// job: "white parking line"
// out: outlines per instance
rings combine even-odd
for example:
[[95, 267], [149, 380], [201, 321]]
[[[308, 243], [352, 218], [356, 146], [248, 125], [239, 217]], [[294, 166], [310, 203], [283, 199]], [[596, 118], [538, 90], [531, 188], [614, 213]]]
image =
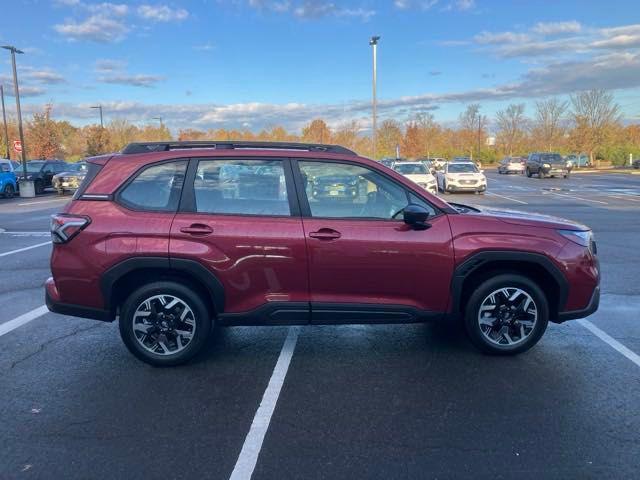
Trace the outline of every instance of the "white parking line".
[[528, 204], [528, 202], [523, 201], [506, 196], [498, 194], [491, 192], [486, 192], [487, 195], [490, 195], [499, 197], [515, 202], [522, 204]]
[[631, 197], [632, 196], [621, 194], [617, 195], [608, 195], [609, 197], [627, 201], [630, 201], [636, 203], [640, 202], [640, 199]]
[[25, 206], [41, 204], [49, 203], [59, 201], [70, 201], [70, 198], [54, 198], [56, 199], [52, 199], [41, 201], [27, 202], [23, 203], [19, 203], [16, 205], [21, 206]]
[[0, 324], [0, 337], [33, 320], [40, 317], [45, 314], [49, 312], [48, 308], [44, 305], [37, 308], [15, 318], [4, 323]]
[[268, 428], [294, 352], [299, 333], [299, 327], [290, 327], [278, 359], [270, 379], [243, 445], [240, 455], [230, 476], [230, 480], [249, 480], [255, 468], [261, 449]]
[[574, 195], [570, 195], [566, 194], [567, 195], [560, 194], [553, 192], [547, 192], [547, 194], [549, 194], [557, 196], [563, 198], [575, 199], [584, 201], [589, 202], [601, 204], [608, 205], [608, 203], [603, 201], [588, 199], [580, 197]]
[[38, 244], [22, 248], [6, 252], [0, 253], [0, 257], [2, 257], [22, 252], [26, 251], [43, 246], [48, 245], [52, 243], [51, 241], [47, 241], [49, 242], [45, 242]]
[[581, 325], [627, 358], [640, 367], [640, 356], [610, 336], [586, 319], [581, 319], [576, 322]]

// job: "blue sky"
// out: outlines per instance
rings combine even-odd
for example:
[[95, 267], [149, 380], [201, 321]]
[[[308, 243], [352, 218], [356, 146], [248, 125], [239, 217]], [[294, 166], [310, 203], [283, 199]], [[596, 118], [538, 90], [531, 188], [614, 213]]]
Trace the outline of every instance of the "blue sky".
[[[580, 1], [400, 0], [352, 0], [347, 2], [320, 0], [192, 0], [158, 1], [23, 0], [5, 3], [0, 42], [12, 44], [26, 51], [18, 57], [24, 108], [28, 114], [51, 102], [55, 118], [67, 118], [79, 124], [94, 122], [96, 112], [88, 106], [102, 103], [106, 119], [126, 118], [139, 125], [161, 115], [171, 128], [249, 128], [253, 130], [276, 125], [296, 129], [312, 118], [321, 116], [334, 125], [357, 119], [365, 130], [369, 124], [371, 85], [371, 50], [367, 38], [379, 34], [378, 91], [381, 118], [392, 117], [402, 121], [429, 109], [440, 122], [454, 122], [467, 103], [478, 102], [488, 116], [512, 102], [525, 102], [530, 116], [534, 100], [551, 95], [567, 96], [578, 90], [597, 87], [614, 89], [626, 119], [640, 120], [640, 10], [636, 0]], [[6, 51], [0, 61], [0, 81], [11, 90], [10, 66]], [[13, 99], [8, 97], [9, 112], [13, 111]]]

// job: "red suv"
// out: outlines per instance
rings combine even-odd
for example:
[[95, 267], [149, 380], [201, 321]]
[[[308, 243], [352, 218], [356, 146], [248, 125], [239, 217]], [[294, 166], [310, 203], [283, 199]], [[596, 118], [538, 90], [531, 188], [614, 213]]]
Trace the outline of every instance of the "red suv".
[[52, 278], [46, 282], [46, 303], [52, 312], [110, 321], [118, 318], [122, 339], [133, 355], [153, 365], [173, 365], [185, 362], [202, 349], [213, 326], [372, 323], [402, 323], [461, 318], [472, 342], [486, 353], [513, 354], [527, 350], [540, 339], [549, 321], [558, 322], [586, 316], [597, 310], [599, 299], [599, 268], [593, 236], [588, 227], [552, 217], [511, 211], [492, 210], [447, 203], [395, 172], [340, 146], [281, 143], [212, 142], [131, 143], [119, 154], [89, 158], [86, 178], [63, 213], [53, 215], [51, 229], [54, 246], [51, 261]]

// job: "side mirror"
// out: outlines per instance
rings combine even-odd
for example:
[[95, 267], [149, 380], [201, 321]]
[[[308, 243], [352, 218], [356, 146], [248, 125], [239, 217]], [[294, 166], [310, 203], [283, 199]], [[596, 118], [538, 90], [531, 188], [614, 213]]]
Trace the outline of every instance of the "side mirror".
[[429, 217], [429, 211], [424, 207], [420, 205], [416, 204], [408, 204], [403, 211], [403, 219], [406, 224], [417, 230], [425, 230], [431, 227], [431, 224], [426, 223]]

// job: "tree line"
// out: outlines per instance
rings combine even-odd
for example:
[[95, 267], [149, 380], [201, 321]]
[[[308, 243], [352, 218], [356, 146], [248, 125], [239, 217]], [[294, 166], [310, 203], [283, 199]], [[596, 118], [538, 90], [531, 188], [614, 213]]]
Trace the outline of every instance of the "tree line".
[[[626, 162], [630, 153], [636, 158], [640, 157], [640, 124], [623, 125], [620, 108], [609, 91], [595, 89], [575, 94], [567, 100], [549, 98], [535, 101], [531, 117], [527, 115], [525, 103], [514, 103], [497, 112], [493, 119], [483, 114], [481, 104], [468, 105], [457, 121], [446, 124], [438, 123], [431, 112], [420, 113], [404, 122], [388, 118], [380, 123], [377, 133], [376, 153], [378, 158], [395, 157], [397, 145], [403, 158], [471, 156], [484, 162], [491, 163], [505, 156], [524, 155], [531, 151], [556, 151], [562, 153], [587, 153], [595, 163], [601, 159], [620, 165]], [[47, 106], [42, 113], [36, 113], [25, 123], [25, 139], [27, 154], [30, 159], [49, 158], [63, 158], [69, 161], [76, 161], [84, 157], [121, 150], [126, 144], [136, 141], [187, 140], [232, 140], [287, 141], [340, 144], [370, 158], [373, 151], [372, 139], [358, 121], [349, 121], [331, 128], [324, 119], [313, 119], [298, 132], [292, 132], [278, 125], [257, 132], [223, 128], [203, 130], [181, 128], [174, 137], [165, 125], [138, 126], [122, 119], [110, 121], [104, 128], [98, 125], [76, 126], [65, 120], [54, 120], [52, 106]], [[16, 121], [9, 121], [8, 126], [10, 142], [18, 137]], [[3, 131], [0, 151], [3, 157], [7, 156]]]

